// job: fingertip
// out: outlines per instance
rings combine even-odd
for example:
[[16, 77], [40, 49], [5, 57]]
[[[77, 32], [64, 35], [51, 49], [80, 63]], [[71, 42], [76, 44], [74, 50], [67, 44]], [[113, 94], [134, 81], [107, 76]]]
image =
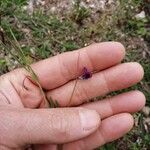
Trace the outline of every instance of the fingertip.
[[[91, 52], [91, 48], [96, 50], [96, 53], [95, 53], [98, 57], [98, 55], [102, 56], [102, 53], [104, 58], [105, 58], [104, 60], [105, 64], [107, 59], [109, 63], [109, 61], [111, 62], [110, 65], [111, 66], [120, 62], [121, 62], [125, 55], [125, 48], [122, 44], [118, 42], [110, 41], [111, 42], [107, 42], [95, 43], [90, 46], [89, 45], [89, 49]], [[92, 52], [91, 55], [93, 55]], [[103, 59], [102, 57], [101, 59]], [[98, 52], [100, 53], [97, 53]]]
[[120, 113], [122, 114], [118, 114], [107, 118], [102, 121], [102, 124], [101, 124], [99, 129], [103, 138], [102, 137], [103, 141], [102, 144], [109, 142], [110, 142], [117, 139], [121, 137], [127, 133], [131, 130], [134, 124], [134, 121], [132, 116], [128, 113]]
[[[106, 127], [103, 127], [104, 131], [104, 132], [106, 135], [105, 139], [108, 139], [105, 141], [110, 142], [111, 142], [111, 141], [119, 138], [127, 133], [132, 129], [134, 124], [134, 120], [132, 116], [133, 115], [131, 115], [128, 113], [120, 113], [122, 114], [118, 114], [111, 117], [107, 119], [106, 120], [104, 126]], [[107, 123], [111, 123], [111, 125], [109, 124]]]
[[130, 68], [135, 75], [136, 73], [135, 79], [138, 81], [142, 80], [142, 79], [144, 75], [144, 70], [142, 66], [140, 66], [142, 65], [136, 62], [132, 62], [130, 63], [126, 63], [130, 65]]
[[100, 43], [98, 44], [103, 44], [108, 46], [109, 49], [114, 50], [115, 50], [116, 54], [115, 52], [116, 58], [117, 56], [120, 60], [121, 61], [124, 57], [126, 52], [125, 49], [124, 45], [122, 43], [114, 41], [109, 41], [111, 42], [106, 42]]
[[109, 42], [116, 47], [116, 50], [117, 48], [120, 52], [122, 57], [124, 57], [126, 52], [125, 49], [124, 45], [122, 43], [116, 41], [112, 42]]
[[134, 124], [134, 120], [132, 115], [128, 113], [124, 113], [120, 115], [123, 115], [119, 117], [122, 117], [122, 122], [126, 122], [125, 130], [127, 130], [124, 132], [128, 132], [133, 128]]
[[[135, 62], [131, 62], [127, 63], [121, 64], [119, 69], [118, 70], [119, 74], [117, 75], [120, 79], [120, 81], [124, 81], [124, 85], [126, 84], [128, 88], [130, 86], [128, 85], [133, 85], [141, 81], [144, 75], [144, 72], [142, 67], [139, 63]], [[115, 71], [114, 72], [115, 74]]]
[[141, 91], [137, 90], [133, 91], [133, 93], [136, 97], [136, 102], [138, 109], [137, 111], [141, 110], [145, 105], [146, 101], [146, 97], [145, 96]]
[[[118, 133], [124, 134], [130, 131], [132, 128], [134, 124], [134, 120], [131, 114], [127, 113], [123, 113], [115, 115], [110, 118], [113, 122], [114, 126], [117, 127], [116, 129]], [[114, 132], [116, 132], [114, 128], [114, 131], [112, 130]], [[119, 131], [120, 129], [120, 133]]]

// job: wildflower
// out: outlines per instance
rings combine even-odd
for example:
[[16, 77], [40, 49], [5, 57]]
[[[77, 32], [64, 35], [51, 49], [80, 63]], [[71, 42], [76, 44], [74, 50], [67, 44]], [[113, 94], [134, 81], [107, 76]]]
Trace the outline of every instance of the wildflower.
[[85, 66], [83, 69], [83, 74], [82, 74], [80, 78], [79, 76], [79, 79], [83, 79], [84, 80], [88, 79], [92, 77], [92, 73], [89, 71], [88, 70]]

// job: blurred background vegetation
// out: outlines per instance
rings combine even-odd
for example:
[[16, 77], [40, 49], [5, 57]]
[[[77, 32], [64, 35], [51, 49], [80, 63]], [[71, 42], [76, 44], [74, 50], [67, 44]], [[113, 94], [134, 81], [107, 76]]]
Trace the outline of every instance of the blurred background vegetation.
[[[4, 0], [0, 2], [0, 16], [1, 14], [0, 23], [1, 33], [0, 37], [2, 42], [5, 42], [5, 36], [7, 36], [13, 41], [9, 28], [11, 28], [23, 51], [28, 62], [32, 63], [37, 61], [63, 52], [70, 51], [89, 45], [96, 42], [109, 41], [119, 41], [125, 45], [127, 52], [124, 62], [135, 61], [140, 63], [144, 68], [145, 74], [144, 78], [141, 82], [130, 89], [138, 89], [144, 92], [147, 98], [146, 107], [140, 112], [135, 115], [135, 127], [131, 132], [122, 138], [97, 149], [104, 150], [146, 150], [150, 149], [150, 46], [150, 0], [76, 0], [72, 1], [62, 0], [10, 0]], [[21, 65], [17, 62], [21, 58], [11, 45], [9, 51], [6, 51], [1, 42], [0, 49], [0, 74], [3, 74]], [[17, 61], [12, 55], [14, 53], [18, 59]]]

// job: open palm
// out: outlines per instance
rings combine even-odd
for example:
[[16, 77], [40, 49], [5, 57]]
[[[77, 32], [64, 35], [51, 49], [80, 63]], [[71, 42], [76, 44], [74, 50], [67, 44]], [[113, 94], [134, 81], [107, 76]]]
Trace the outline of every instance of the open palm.
[[[143, 76], [143, 68], [137, 63], [124, 63], [120, 64], [124, 56], [125, 52], [124, 48], [120, 43], [114, 42], [103, 42], [105, 43], [95, 44], [72, 52], [68, 52], [39, 62], [32, 65], [33, 69], [39, 78], [40, 83], [45, 92], [45, 96], [49, 99], [51, 98], [58, 101], [60, 108], [48, 108], [48, 102], [43, 99], [39, 87], [27, 77], [30, 74], [23, 69], [17, 69], [0, 77], [0, 149], [23, 149], [32, 143], [32, 147], [37, 150], [42, 150], [57, 149], [57, 147], [66, 150], [81, 150], [93, 149], [106, 143], [114, 140], [122, 136], [132, 128], [133, 124], [133, 117], [129, 114], [139, 110], [145, 105], [145, 97], [140, 91], [132, 91], [99, 101], [93, 102], [87, 102], [92, 98], [99, 96], [103, 96], [111, 92], [127, 88], [140, 81]], [[85, 67], [93, 73], [92, 77], [86, 80], [78, 80], [70, 103], [70, 99], [77, 77], [81, 76], [83, 67]], [[84, 117], [84, 122], [80, 120], [83, 116], [79, 113], [83, 112], [87, 116], [86, 121]], [[83, 123], [85, 128], [82, 127]]]

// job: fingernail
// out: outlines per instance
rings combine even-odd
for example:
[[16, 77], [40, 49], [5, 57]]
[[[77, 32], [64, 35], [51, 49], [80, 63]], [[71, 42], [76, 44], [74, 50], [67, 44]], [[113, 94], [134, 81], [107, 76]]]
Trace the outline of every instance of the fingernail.
[[80, 112], [80, 114], [81, 124], [84, 131], [89, 131], [97, 129], [100, 123], [100, 117], [98, 113], [94, 110], [82, 109]]

